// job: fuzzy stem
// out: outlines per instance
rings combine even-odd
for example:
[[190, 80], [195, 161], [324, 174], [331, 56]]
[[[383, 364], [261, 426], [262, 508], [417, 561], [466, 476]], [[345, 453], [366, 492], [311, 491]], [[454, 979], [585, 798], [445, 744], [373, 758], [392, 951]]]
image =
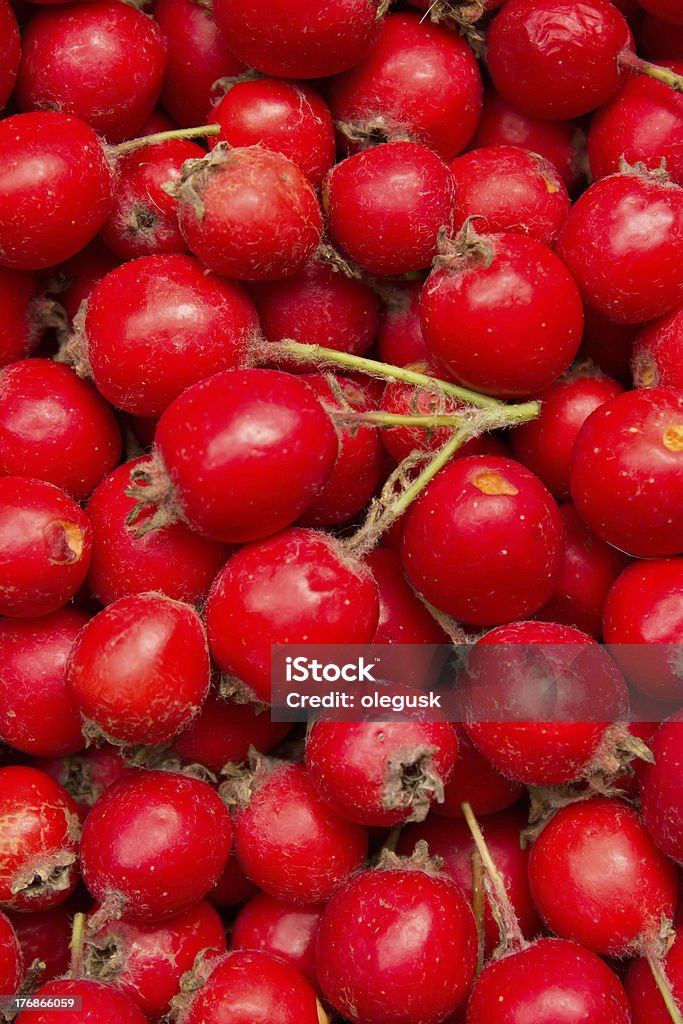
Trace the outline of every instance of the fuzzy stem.
[[[332, 414], [335, 421], [353, 426], [363, 424], [385, 427], [404, 426], [432, 428], [437, 427], [448, 427], [457, 428], [467, 424], [467, 412], [445, 414], [404, 415], [379, 411], [357, 412], [352, 410]], [[497, 429], [504, 426], [527, 421], [536, 418], [540, 411], [540, 404], [536, 402], [528, 402], [517, 405], [504, 407], [492, 413], [490, 424], [483, 414], [477, 421], [477, 427], [482, 430]]]
[[642, 74], [664, 83], [678, 92], [683, 92], [683, 76], [669, 69], [641, 58], [631, 50], [622, 50], [617, 57], [619, 66], [637, 74]]
[[424, 387], [430, 387], [468, 404], [483, 408], [504, 408], [503, 403], [496, 399], [415, 371], [344, 352], [317, 345], [310, 345], [286, 339], [279, 342], [268, 343], [261, 348], [258, 355], [266, 360], [284, 356], [290, 356], [315, 363], [324, 364], [334, 364], [374, 376], [382, 377]]
[[474, 914], [477, 932], [477, 960], [476, 977], [480, 974], [483, 968], [485, 952], [485, 937], [484, 924], [485, 902], [484, 870], [482, 858], [479, 851], [475, 849], [472, 853], [471, 859], [472, 881], [472, 906]]
[[646, 958], [656, 985], [661, 995], [673, 1024], [683, 1024], [683, 1017], [674, 996], [669, 982], [662, 966], [661, 959], [651, 950], [646, 951]]
[[71, 976], [75, 981], [83, 977], [83, 949], [85, 933], [86, 915], [80, 912], [75, 914], [73, 922], [70, 947], [71, 951]]
[[156, 133], [135, 139], [129, 140], [109, 148], [109, 152], [114, 159], [133, 151], [167, 141], [178, 139], [190, 139], [216, 136], [221, 132], [221, 127], [218, 123], [189, 128], [177, 129]]

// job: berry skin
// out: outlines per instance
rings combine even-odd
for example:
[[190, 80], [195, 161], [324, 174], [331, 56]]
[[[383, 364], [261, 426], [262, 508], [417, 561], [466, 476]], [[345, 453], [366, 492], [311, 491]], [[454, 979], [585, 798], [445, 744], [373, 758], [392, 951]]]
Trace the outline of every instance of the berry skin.
[[613, 654], [632, 686], [654, 699], [679, 702], [683, 691], [683, 668], [673, 645], [680, 644], [683, 636], [683, 558], [638, 561], [626, 568], [616, 580], [608, 594], [604, 608], [604, 637]]
[[322, 801], [303, 765], [259, 759], [244, 800], [239, 798], [233, 813], [234, 843], [238, 861], [247, 876], [264, 891], [278, 899], [304, 904], [325, 902], [346, 878], [361, 867], [367, 855], [368, 837], [366, 829], [339, 816]]
[[430, 352], [458, 383], [500, 397], [531, 397], [550, 385], [566, 370], [578, 351], [583, 328], [583, 306], [577, 286], [563, 263], [549, 248], [534, 239], [510, 233], [473, 236], [470, 227], [449, 245], [442, 260], [438, 260], [421, 293], [420, 306], [422, 331]]
[[260, 950], [286, 961], [314, 987], [318, 987], [315, 955], [318, 926], [324, 908], [320, 905], [303, 906], [278, 900], [261, 891], [245, 904], [238, 913], [234, 921], [231, 934], [231, 945], [233, 949]]
[[458, 620], [480, 626], [500, 624], [537, 611], [552, 595], [559, 577], [563, 552], [563, 529], [557, 506], [539, 479], [515, 461], [491, 456], [472, 456], [455, 461], [443, 469], [411, 506], [405, 516], [401, 547], [402, 562], [409, 581], [433, 606]]
[[252, 303], [242, 286], [208, 273], [198, 260], [186, 255], [154, 255], [126, 263], [107, 274], [94, 288], [87, 301], [83, 339], [76, 339], [76, 361], [83, 353], [98, 389], [108, 401], [134, 415], [156, 417], [192, 385], [222, 370], [234, 369], [244, 364], [249, 344], [258, 329], [258, 318]]
[[38, 278], [36, 274], [0, 266], [0, 365], [4, 366], [23, 359], [33, 351], [40, 341], [42, 330], [40, 313], [41, 307]]
[[21, 948], [16, 934], [11, 922], [4, 914], [0, 913], [0, 988], [5, 996], [12, 996], [17, 992], [24, 973], [24, 963]]
[[212, 110], [211, 121], [220, 125], [221, 133], [210, 141], [210, 149], [219, 141], [225, 141], [232, 147], [260, 146], [282, 154], [295, 163], [315, 188], [320, 188], [325, 176], [335, 160], [335, 133], [331, 112], [322, 97], [310, 86], [274, 79], [259, 78], [235, 83]]
[[[86, 508], [92, 527], [92, 555], [87, 580], [90, 590], [102, 605], [145, 590], [151, 590], [176, 600], [196, 604], [204, 598], [216, 574], [225, 563], [232, 550], [229, 546], [203, 537], [183, 522], [176, 522], [136, 537], [136, 527], [130, 528], [126, 522], [136, 505], [136, 499], [126, 494], [132, 469], [149, 467], [152, 458], [144, 457], [124, 464], [104, 479], [91, 496]], [[137, 521], [138, 530], [149, 521], [151, 511], [143, 509]]]
[[0, 5], [0, 37], [2, 41], [0, 45], [0, 109], [3, 108], [12, 93], [19, 68], [21, 53], [20, 35], [15, 13], [8, 0], [1, 0]]
[[459, 231], [470, 216], [484, 217], [482, 223], [488, 233], [510, 232], [533, 238], [548, 246], [552, 246], [569, 213], [570, 201], [566, 188], [558, 170], [551, 162], [535, 153], [514, 146], [494, 146], [487, 148], [480, 148], [460, 156], [449, 164], [456, 181], [458, 199], [454, 228]]
[[683, 301], [683, 280], [679, 274], [678, 257], [683, 239], [683, 187], [648, 174], [629, 172], [610, 175], [597, 181], [575, 203], [558, 239], [558, 253], [574, 277], [586, 303], [611, 320], [628, 324], [649, 320], [667, 313]]
[[78, 633], [88, 621], [88, 617], [74, 608], [66, 607], [37, 619], [0, 619], [0, 658], [3, 668], [0, 678], [0, 738], [15, 749], [39, 757], [59, 757], [80, 751], [86, 743], [82, 735], [79, 708], [67, 684], [65, 673], [69, 653]]
[[70, 368], [44, 359], [28, 359], [6, 367], [0, 373], [0, 471], [3, 475], [36, 478], [60, 487], [78, 502], [87, 498], [101, 479], [115, 467], [121, 455], [121, 436], [119, 427], [110, 408], [90, 383], [80, 380]]
[[662, 386], [683, 389], [683, 372], [680, 355], [683, 350], [683, 305], [666, 315], [642, 327], [635, 336], [631, 360], [633, 380], [636, 387], [641, 388]]
[[333, 644], [338, 643], [368, 644], [373, 638], [378, 624], [379, 604], [376, 584], [364, 564], [350, 557], [336, 539], [326, 534], [296, 528], [286, 530], [270, 538], [241, 548], [218, 575], [209, 594], [206, 607], [206, 621], [211, 653], [219, 668], [238, 677], [252, 689], [260, 700], [270, 702], [270, 667], [271, 645], [281, 643]]
[[[76, 865], [80, 824], [76, 805], [64, 788], [42, 771], [26, 767], [6, 767], [0, 770], [0, 907], [15, 910], [43, 910], [64, 902], [75, 888], [78, 880]], [[17, 821], [21, 821], [21, 842], [17, 844]]]
[[317, 791], [330, 807], [349, 820], [371, 826], [389, 826], [408, 821], [421, 821], [427, 815], [430, 805], [443, 797], [443, 789], [453, 773], [457, 752], [457, 740], [453, 725], [443, 722], [428, 723], [415, 721], [377, 723], [369, 722], [322, 722], [315, 722], [308, 735], [306, 746], [306, 765]]
[[[230, 849], [232, 832], [229, 812], [209, 783], [163, 771], [144, 771], [123, 779], [108, 788], [88, 814], [81, 842], [81, 864], [84, 881], [92, 896], [106, 908], [111, 916], [122, 915], [135, 921], [162, 921], [189, 909], [213, 887], [225, 866]], [[130, 849], [136, 850], [134, 861], [130, 856]]]
[[646, 827], [660, 850], [679, 864], [683, 864], [683, 830], [681, 826], [681, 795], [683, 791], [681, 767], [681, 749], [683, 745], [683, 722], [679, 711], [659, 726], [649, 742], [656, 762], [652, 765], [642, 765], [639, 772], [640, 793], [643, 817]]
[[435, 814], [447, 817], [462, 817], [461, 805], [465, 801], [469, 802], [474, 813], [478, 818], [504, 810], [517, 802], [523, 792], [523, 786], [501, 774], [474, 746], [463, 725], [454, 723], [458, 745], [457, 757], [450, 781], [445, 785], [443, 802], [434, 804], [432, 808]]
[[350, 152], [357, 152], [359, 147], [353, 135], [368, 133], [371, 138], [386, 140], [406, 138], [431, 148], [446, 162], [466, 148], [476, 128], [482, 105], [482, 89], [480, 72], [471, 50], [463, 38], [446, 28], [433, 24], [414, 13], [399, 12], [390, 14], [384, 21], [377, 42], [366, 59], [330, 81], [327, 86], [327, 95], [335, 120], [342, 123], [339, 136]]
[[387, 299], [380, 320], [377, 340], [379, 357], [384, 361], [399, 366], [408, 366], [414, 363], [430, 361], [430, 354], [422, 335], [419, 312], [419, 298], [423, 284], [421, 280], [405, 282], [396, 282], [387, 293]]
[[578, 942], [586, 948], [602, 955], [625, 956], [638, 951], [642, 943], [658, 934], [662, 916], [672, 918], [676, 900], [678, 883], [675, 866], [657, 849], [635, 810], [619, 800], [594, 799], [562, 808], [550, 821], [532, 847], [529, 865], [529, 878], [534, 902], [546, 924], [562, 938]]
[[651, 14], [669, 24], [674, 25], [683, 25], [683, 14], [677, 0], [638, 0], [639, 5]]
[[289, 276], [302, 269], [314, 254], [320, 242], [323, 224], [320, 206], [314, 189], [296, 165], [284, 155], [257, 146], [229, 149], [223, 142], [198, 164], [186, 165], [178, 196], [178, 215], [181, 232], [190, 250], [211, 269], [224, 276], [241, 280], [271, 280]]
[[113, 602], [86, 625], [72, 647], [67, 670], [68, 683], [86, 721], [86, 729], [92, 729], [109, 739], [128, 744], [152, 744], [165, 742], [181, 731], [198, 712], [208, 693], [210, 676], [208, 648], [202, 622], [194, 608], [158, 594], [140, 593]]
[[[323, 914], [318, 935], [317, 964], [321, 988], [332, 1006], [355, 1024], [417, 1024], [438, 1024], [462, 1005], [474, 975], [476, 963], [476, 931], [472, 911], [460, 888], [447, 875], [425, 872], [403, 858], [394, 866], [362, 872], [351, 878], [331, 899]], [[414, 984], [418, 972], [422, 983]]]
[[23, 111], [58, 110], [79, 117], [111, 142], [120, 142], [137, 134], [151, 113], [160, 94], [166, 61], [166, 42], [156, 22], [134, 7], [109, 0], [93, 0], [85, 6], [77, 3], [43, 9], [33, 16], [24, 30], [22, 41], [22, 60], [17, 83], [17, 101]]
[[211, 539], [234, 543], [251, 541], [274, 533], [296, 520], [317, 498], [333, 472], [340, 445], [331, 419], [311, 388], [299, 377], [275, 370], [250, 369], [221, 372], [189, 388], [167, 408], [160, 420], [155, 435], [158, 468], [152, 468], [170, 501], [172, 519], [175, 505], [189, 525]]
[[309, 79], [329, 76], [354, 66], [367, 56], [377, 39], [381, 24], [380, 5], [374, 0], [306, 0], [294, 8], [288, 0], [217, 0], [214, 6], [215, 18], [231, 51], [248, 66], [264, 74], [276, 77]]
[[91, 554], [91, 529], [87, 516], [66, 493], [53, 485], [37, 480], [19, 477], [0, 477], [0, 581], [1, 587], [0, 614], [21, 617], [41, 616], [57, 610], [73, 597], [86, 577]]
[[75, 1010], [61, 1009], [24, 1009], [16, 1019], [17, 1024], [99, 1024], [103, 1019], [109, 1024], [147, 1024], [147, 1018], [127, 994], [113, 990], [110, 985], [88, 980], [59, 979], [51, 981], [37, 989], [32, 995], [45, 1001], [81, 997], [81, 1009]]
[[445, 633], [406, 582], [398, 554], [387, 548], [377, 548], [366, 556], [365, 560], [372, 572], [378, 588], [380, 605], [379, 621], [373, 643], [394, 644], [439, 644], [447, 642]]
[[326, 178], [323, 194], [331, 235], [348, 257], [369, 273], [380, 275], [399, 275], [428, 267], [437, 251], [437, 238], [440, 228], [451, 229], [456, 192], [452, 173], [439, 157], [424, 146], [409, 142], [394, 142], [372, 148], [349, 158], [334, 166]]
[[[0, 122], [0, 265], [22, 270], [41, 269], [53, 266], [78, 253], [97, 233], [105, 222], [111, 206], [113, 174], [100, 139], [86, 123], [69, 115], [51, 111], [13, 115]], [[31, 168], [31, 175], [22, 174], [19, 169], [28, 164]], [[54, 195], [59, 195], [59, 206], [54, 206]]]
[[[602, 405], [589, 416], [578, 435], [573, 452], [570, 483], [572, 499], [581, 517], [599, 537], [630, 555], [648, 558], [675, 555], [683, 552], [683, 475], [683, 393], [675, 389], [662, 387], [624, 393]], [[595, 479], [600, 479], [601, 487], [595, 487]]]
[[[69, 966], [69, 947], [72, 931], [73, 905], [68, 901], [45, 911], [33, 911], [29, 913], [11, 913], [9, 917], [19, 942], [23, 956], [24, 963], [30, 965], [37, 959], [45, 963], [45, 971], [41, 973], [41, 981], [45, 982], [66, 974]], [[10, 988], [5, 988], [4, 992], [9, 992]]]
[[[670, 1024], [671, 1017], [653, 978], [651, 969], [646, 958], [634, 958], [628, 969], [624, 982], [631, 1006], [633, 1017], [633, 1024]], [[674, 1000], [680, 1004], [683, 993], [683, 943], [681, 939], [681, 929], [677, 927], [674, 942], [662, 959], [662, 967], [673, 994]]]
[[617, 92], [623, 76], [617, 58], [622, 51], [632, 49], [633, 38], [623, 15], [607, 0], [509, 0], [493, 22], [488, 34], [488, 66], [496, 89], [507, 101], [526, 113], [540, 118], [561, 119], [577, 117], [601, 106]]
[[[490, 962], [474, 983], [467, 1009], [467, 1024], [527, 1024], [582, 1024], [585, 1020], [595, 1024], [632, 1024], [629, 1000], [618, 978], [599, 957], [575, 943], [553, 938], [543, 938], [524, 949]], [[656, 1024], [648, 1019], [647, 1024]]]

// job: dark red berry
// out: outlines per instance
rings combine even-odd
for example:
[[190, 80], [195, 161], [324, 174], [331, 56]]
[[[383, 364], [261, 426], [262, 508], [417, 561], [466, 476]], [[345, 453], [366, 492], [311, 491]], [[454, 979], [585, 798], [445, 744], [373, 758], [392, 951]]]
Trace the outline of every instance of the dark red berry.
[[303, 906], [278, 900], [266, 893], [258, 893], [241, 908], [234, 921], [231, 934], [231, 947], [235, 949], [258, 950], [271, 954], [288, 963], [314, 987], [318, 987], [316, 969], [316, 944], [318, 928], [323, 909], [322, 905]]
[[680, 356], [683, 349], [683, 306], [679, 306], [668, 314], [646, 325], [639, 330], [635, 337], [631, 359], [633, 382], [637, 388], [645, 388], [662, 386], [683, 389], [683, 370]]

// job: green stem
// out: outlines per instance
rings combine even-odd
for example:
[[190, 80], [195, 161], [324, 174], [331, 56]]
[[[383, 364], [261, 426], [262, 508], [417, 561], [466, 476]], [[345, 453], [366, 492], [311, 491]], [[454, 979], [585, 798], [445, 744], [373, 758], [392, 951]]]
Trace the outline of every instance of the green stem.
[[659, 957], [653, 951], [648, 951], [645, 955], [656, 985], [661, 995], [673, 1024], [683, 1024], [683, 1017], [676, 1001], [673, 995], [669, 982], [665, 974]]
[[190, 139], [217, 136], [221, 130], [221, 126], [217, 124], [211, 124], [191, 128], [177, 129], [156, 133], [127, 141], [111, 147], [109, 151], [113, 157], [117, 158], [130, 152], [166, 141], [178, 139]]
[[[419, 415], [397, 414], [380, 411], [357, 412], [353, 411], [334, 413], [334, 420], [351, 425], [366, 424], [384, 427], [406, 426], [431, 428], [442, 427], [456, 428], [468, 425], [468, 415], [466, 411], [452, 414], [429, 414]], [[489, 418], [486, 413], [479, 414], [475, 421], [477, 430], [488, 430], [527, 421], [536, 418], [540, 411], [540, 402], [529, 402], [511, 406], [502, 406], [491, 413]]]
[[70, 949], [71, 947], [71, 977], [75, 980], [82, 978], [83, 972], [83, 949], [85, 933], [86, 917], [85, 913], [76, 913], [73, 922]]
[[338, 351], [318, 345], [309, 345], [290, 340], [284, 340], [279, 342], [265, 344], [258, 354], [264, 359], [269, 360], [283, 356], [289, 356], [302, 361], [323, 364], [334, 364], [377, 377], [378, 376], [422, 387], [434, 388], [462, 402], [482, 408], [504, 408], [503, 403], [496, 399], [415, 371], [344, 352]]
[[618, 56], [618, 65], [636, 74], [643, 74], [667, 85], [678, 92], [683, 92], [683, 76], [667, 68], [643, 59], [631, 50], [622, 50]]

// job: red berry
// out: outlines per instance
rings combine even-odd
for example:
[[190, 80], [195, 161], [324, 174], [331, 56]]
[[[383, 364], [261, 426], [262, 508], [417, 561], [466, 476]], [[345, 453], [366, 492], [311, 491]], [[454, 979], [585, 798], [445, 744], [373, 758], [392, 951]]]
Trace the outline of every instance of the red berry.
[[663, 317], [646, 325], [639, 330], [635, 337], [631, 360], [634, 385], [639, 388], [663, 386], [683, 389], [683, 372], [680, 355], [683, 350], [683, 304]]
[[584, 333], [578, 356], [579, 361], [587, 360], [594, 363], [597, 368], [623, 385], [631, 386], [630, 362], [634, 339], [639, 325], [629, 325], [609, 320], [589, 307], [585, 308]]
[[621, 323], [637, 323], [662, 315], [681, 303], [683, 296], [683, 280], [679, 272], [678, 256], [683, 238], [683, 187], [647, 174], [628, 172], [602, 178], [588, 189], [575, 204], [559, 237], [558, 251], [576, 280], [586, 302], [608, 318]]
[[[65, 903], [44, 911], [33, 911], [29, 914], [18, 912], [9, 916], [20, 945], [24, 963], [30, 966], [36, 959], [45, 964], [45, 969], [41, 974], [41, 980], [45, 982], [67, 973], [69, 965], [69, 947], [72, 931], [73, 908], [70, 900]], [[10, 988], [5, 988], [5, 993], [9, 992]]]
[[67, 607], [37, 619], [0, 619], [0, 658], [3, 668], [0, 678], [0, 738], [16, 749], [40, 757], [58, 757], [80, 751], [86, 743], [82, 735], [79, 708], [67, 684], [65, 672], [68, 655], [77, 635], [89, 618], [81, 612]]
[[5, 996], [12, 996], [17, 992], [24, 974], [24, 963], [21, 948], [16, 934], [11, 922], [4, 914], [0, 913], [0, 988]]
[[336, 121], [342, 123], [341, 136], [350, 152], [358, 151], [357, 136], [391, 141], [403, 137], [427, 146], [447, 161], [463, 150], [475, 131], [482, 105], [482, 86], [478, 65], [466, 41], [454, 32], [426, 21], [415, 13], [399, 12], [390, 15], [384, 20], [378, 40], [368, 56], [349, 70], [331, 80], [327, 87], [327, 95]]
[[29, 356], [38, 344], [42, 335], [41, 312], [42, 303], [40, 298], [37, 275], [29, 272], [0, 267], [0, 365], [5, 366]]
[[198, 712], [208, 693], [210, 670], [207, 642], [201, 619], [192, 607], [159, 594], [141, 593], [119, 599], [95, 616], [83, 629], [72, 648], [67, 669], [67, 680], [86, 722], [86, 729], [119, 742], [130, 744], [152, 744], [165, 742], [180, 732]]
[[86, 515], [66, 493], [53, 485], [38, 480], [18, 477], [0, 477], [0, 612], [5, 615], [22, 617], [44, 615], [55, 611], [72, 598], [84, 581], [90, 561], [92, 541], [90, 524]]
[[321, 989], [334, 1008], [355, 1024], [383, 1024], [389, 1020], [396, 1024], [437, 1024], [462, 1005], [474, 976], [476, 961], [476, 932], [472, 911], [461, 889], [446, 875], [426, 872], [402, 859], [394, 866], [363, 872], [350, 879], [331, 899], [323, 914], [318, 937], [317, 962]]
[[677, 712], [660, 726], [650, 740], [654, 763], [641, 765], [639, 772], [640, 794], [644, 823], [659, 849], [680, 864], [683, 864], [683, 830], [681, 826], [681, 809], [683, 786], [681, 749], [683, 744], [683, 723], [681, 713]]
[[232, 949], [260, 950], [287, 962], [314, 987], [318, 988], [315, 953], [318, 928], [323, 909], [320, 905], [302, 906], [278, 900], [266, 893], [258, 893], [241, 908], [234, 921], [231, 934]]
[[[267, 78], [257, 78], [253, 80], [237, 81], [211, 111], [211, 121], [220, 125], [221, 131], [217, 140], [226, 142], [232, 147], [260, 146], [282, 154], [291, 160], [316, 188], [320, 188], [326, 174], [335, 160], [335, 137], [333, 120], [328, 106], [316, 90], [307, 85]], [[210, 144], [212, 149], [216, 139], [211, 139]]]
[[121, 453], [120, 429], [110, 408], [90, 384], [79, 379], [70, 368], [45, 359], [30, 359], [5, 367], [0, 373], [0, 474], [36, 478], [59, 486], [76, 500], [83, 500], [117, 463]]
[[678, 886], [676, 867], [657, 849], [635, 810], [619, 800], [594, 799], [562, 808], [546, 826], [532, 847], [529, 865], [529, 879], [535, 904], [546, 924], [562, 938], [578, 942], [586, 948], [602, 955], [625, 956], [638, 951], [642, 943], [658, 935], [662, 916], [672, 918]]
[[457, 740], [453, 725], [445, 722], [346, 722], [318, 721], [309, 730], [306, 746], [306, 764], [313, 782], [323, 799], [338, 813], [361, 824], [376, 826], [388, 826], [407, 821], [421, 821], [428, 812], [430, 804], [443, 798], [443, 788], [452, 775], [457, 753]]
[[159, 476], [172, 486], [172, 502], [191, 526], [212, 539], [231, 542], [243, 542], [267, 536], [290, 524], [312, 504], [330, 477], [338, 454], [338, 438], [331, 420], [310, 387], [301, 378], [277, 370], [253, 369], [218, 373], [188, 389], [168, 407], [160, 419], [155, 437], [157, 455], [162, 462]]
[[495, 87], [507, 101], [527, 113], [539, 118], [560, 119], [576, 117], [600, 107], [615, 94], [622, 80], [618, 57], [621, 52], [633, 48], [633, 38], [623, 15], [607, 0], [508, 0], [491, 25], [487, 39], [487, 61]]
[[491, 763], [482, 755], [472, 743], [462, 724], [454, 723], [458, 745], [457, 757], [451, 780], [445, 784], [443, 802], [433, 805], [433, 813], [447, 817], [462, 817], [462, 802], [468, 801], [477, 817], [489, 815], [507, 808], [518, 801], [523, 791], [523, 785], [507, 778], [495, 769]]
[[230, 560], [214, 582], [207, 601], [206, 618], [211, 653], [220, 668], [244, 681], [262, 701], [270, 702], [270, 657], [272, 644], [285, 643], [329, 644], [370, 642], [376, 630], [379, 611], [377, 587], [365, 565], [351, 557], [334, 537], [310, 530], [288, 529], [270, 538], [241, 548]]
[[515, 457], [539, 477], [558, 500], [567, 500], [570, 495], [570, 474], [573, 449], [579, 430], [592, 411], [624, 391], [620, 384], [595, 370], [591, 365], [581, 364], [556, 381], [540, 395], [541, 411], [535, 420], [521, 424], [511, 433], [511, 443]]
[[57, 110], [79, 117], [111, 142], [118, 142], [136, 135], [151, 113], [160, 94], [166, 61], [166, 45], [164, 37], [154, 20], [132, 6], [108, 0], [93, 0], [86, 4], [75, 3], [43, 9], [33, 16], [24, 31], [22, 39], [22, 59], [17, 84], [17, 102], [24, 111]]
[[[51, 981], [37, 989], [32, 995], [45, 1002], [46, 1009], [24, 1009], [16, 1019], [17, 1024], [99, 1024], [103, 1019], [109, 1024], [146, 1024], [147, 1019], [129, 996], [122, 992], [114, 991], [109, 985], [89, 980], [60, 979]], [[69, 1000], [80, 998], [80, 1009], [50, 1008], [50, 1001]]]
[[130, 997], [150, 1020], [156, 1021], [170, 1010], [170, 1000], [181, 992], [181, 976], [193, 968], [196, 957], [201, 953], [209, 960], [226, 952], [225, 930], [218, 914], [206, 901], [200, 901], [187, 911], [161, 923], [135, 922], [124, 920], [109, 921], [95, 930], [87, 929], [84, 949], [84, 970], [89, 979], [106, 983], [112, 993], [123, 992]]
[[1, 0], [0, 5], [0, 56], [0, 108], [3, 108], [13, 91], [19, 67], [21, 54], [20, 35], [15, 12], [8, 0]]
[[209, 783], [169, 772], [144, 771], [123, 779], [108, 788], [88, 814], [81, 843], [81, 862], [84, 881], [93, 897], [105, 906], [109, 916], [124, 916], [133, 920], [154, 921], [165, 920], [188, 909], [209, 892], [224, 868], [230, 850], [232, 830], [228, 810]]
[[491, 395], [529, 397], [549, 386], [569, 366], [579, 347], [583, 326], [583, 308], [579, 291], [565, 266], [549, 248], [534, 239], [507, 233], [472, 237], [467, 229], [454, 243], [453, 252], [437, 262], [424, 287], [420, 301], [422, 331], [430, 351], [456, 381]]
[[[631, 1006], [633, 1024], [670, 1024], [671, 1017], [653, 977], [652, 971], [645, 956], [632, 961], [628, 969], [624, 983]], [[661, 967], [670, 986], [675, 1002], [679, 1005], [683, 997], [683, 943], [681, 939], [682, 931], [677, 927], [673, 944], [661, 960]]]
[[552, 595], [561, 570], [563, 547], [562, 523], [556, 504], [541, 482], [519, 463], [491, 456], [473, 456], [455, 461], [443, 469], [407, 511], [403, 530], [401, 555], [406, 574], [414, 587], [435, 607], [461, 621], [478, 625], [493, 625], [536, 612]]
[[322, 215], [315, 191], [296, 165], [284, 155], [255, 146], [231, 149], [222, 144], [197, 164], [186, 165], [178, 200], [178, 214], [181, 231], [190, 249], [211, 269], [227, 277], [250, 280], [270, 280], [292, 275], [302, 268], [314, 254], [320, 241], [322, 229]]
[[106, 789], [120, 779], [137, 771], [137, 768], [128, 767], [124, 761], [120, 748], [107, 744], [96, 747], [91, 747], [75, 755], [58, 759], [42, 759], [40, 763], [41, 769], [62, 785], [74, 800], [84, 817]]
[[26, 767], [6, 767], [0, 770], [0, 907], [18, 910], [42, 910], [64, 902], [76, 886], [79, 877], [76, 866], [80, 825], [76, 805], [64, 788], [42, 771]]
[[683, 516], [681, 467], [683, 462], [683, 393], [673, 388], [650, 388], [645, 390], [627, 392], [603, 404], [590, 415], [579, 432], [574, 448], [571, 472], [571, 495], [580, 515], [599, 537], [629, 554], [640, 557], [660, 557], [683, 553]]
[[599, 957], [575, 943], [553, 938], [543, 938], [524, 949], [490, 962], [475, 982], [468, 1005], [467, 1024], [521, 1024], [525, 1019], [534, 1024], [578, 1024], [589, 1021], [593, 1024], [632, 1024], [629, 1001], [618, 978]]
[[331, 235], [347, 256], [371, 274], [398, 275], [428, 267], [437, 251], [437, 236], [441, 227], [451, 228], [456, 193], [453, 175], [440, 158], [424, 146], [408, 142], [394, 142], [372, 148], [342, 161], [331, 170], [325, 182], [324, 194]]
[[364, 559], [371, 570], [378, 588], [380, 609], [377, 630], [373, 640], [374, 644], [439, 644], [447, 642], [445, 633], [406, 582], [398, 554], [386, 548], [377, 548]]
[[[113, 174], [100, 139], [86, 123], [72, 116], [52, 111], [13, 115], [0, 122], [0, 265], [20, 269], [40, 269], [53, 266], [79, 252], [96, 234], [106, 221], [111, 204]], [[60, 202], [55, 206], [56, 195]]]
[[234, 840], [238, 861], [247, 876], [263, 890], [276, 898], [306, 904], [326, 901], [343, 881], [363, 864], [367, 854], [367, 830], [340, 816], [321, 799], [303, 765], [264, 759], [259, 760], [244, 797], [240, 794], [233, 816]]
[[230, 855], [224, 869], [215, 885], [206, 896], [207, 900], [214, 906], [221, 910], [234, 908], [240, 905], [260, 890], [245, 876], [233, 851]]
[[54, 295], [67, 314], [69, 326], [72, 325], [83, 301], [87, 299], [95, 286], [103, 277], [120, 264], [120, 260], [101, 244], [98, 237], [78, 253], [53, 270], [48, 285], [50, 295]]
[[683, 14], [677, 0], [638, 0], [639, 5], [651, 14], [659, 18], [668, 23], [675, 25], [683, 25]]
[[357, 64], [369, 53], [380, 32], [382, 11], [378, 0], [305, 0], [294, 8], [288, 0], [217, 0], [215, 7], [216, 20], [231, 50], [246, 64], [267, 75], [289, 78], [320, 78], [342, 71]]
[[[94, 596], [104, 605], [126, 596], [148, 590], [153, 590], [175, 600], [198, 603], [204, 598], [217, 572], [224, 564], [231, 550], [229, 546], [203, 537], [182, 522], [176, 522], [136, 537], [136, 528], [127, 526], [127, 519], [135, 508], [136, 500], [127, 494], [132, 469], [149, 467], [151, 459], [147, 457], [131, 461], [119, 467], [98, 486], [86, 506], [92, 529], [92, 556], [87, 581]], [[138, 527], [142, 527], [150, 520], [151, 512], [143, 509], [137, 521]]]
[[258, 328], [258, 319], [251, 301], [241, 286], [208, 273], [198, 260], [182, 255], [155, 255], [124, 264], [109, 273], [96, 285], [87, 302], [84, 329], [84, 354], [97, 387], [107, 400], [128, 412], [141, 416], [158, 416], [190, 386], [220, 370], [233, 369], [244, 364], [248, 347]]
[[569, 213], [570, 202], [566, 187], [556, 167], [546, 159], [531, 151], [512, 146], [493, 146], [474, 150], [459, 157], [450, 164], [456, 182], [458, 198], [454, 228], [458, 231], [472, 215], [485, 218], [480, 222], [488, 233], [508, 232], [525, 235], [549, 246], [553, 244]]
[[430, 355], [422, 334], [419, 311], [419, 299], [423, 283], [421, 279], [416, 281], [395, 283], [388, 292], [385, 306], [380, 319], [377, 342], [379, 358], [393, 365], [406, 366], [418, 362], [428, 362]]

